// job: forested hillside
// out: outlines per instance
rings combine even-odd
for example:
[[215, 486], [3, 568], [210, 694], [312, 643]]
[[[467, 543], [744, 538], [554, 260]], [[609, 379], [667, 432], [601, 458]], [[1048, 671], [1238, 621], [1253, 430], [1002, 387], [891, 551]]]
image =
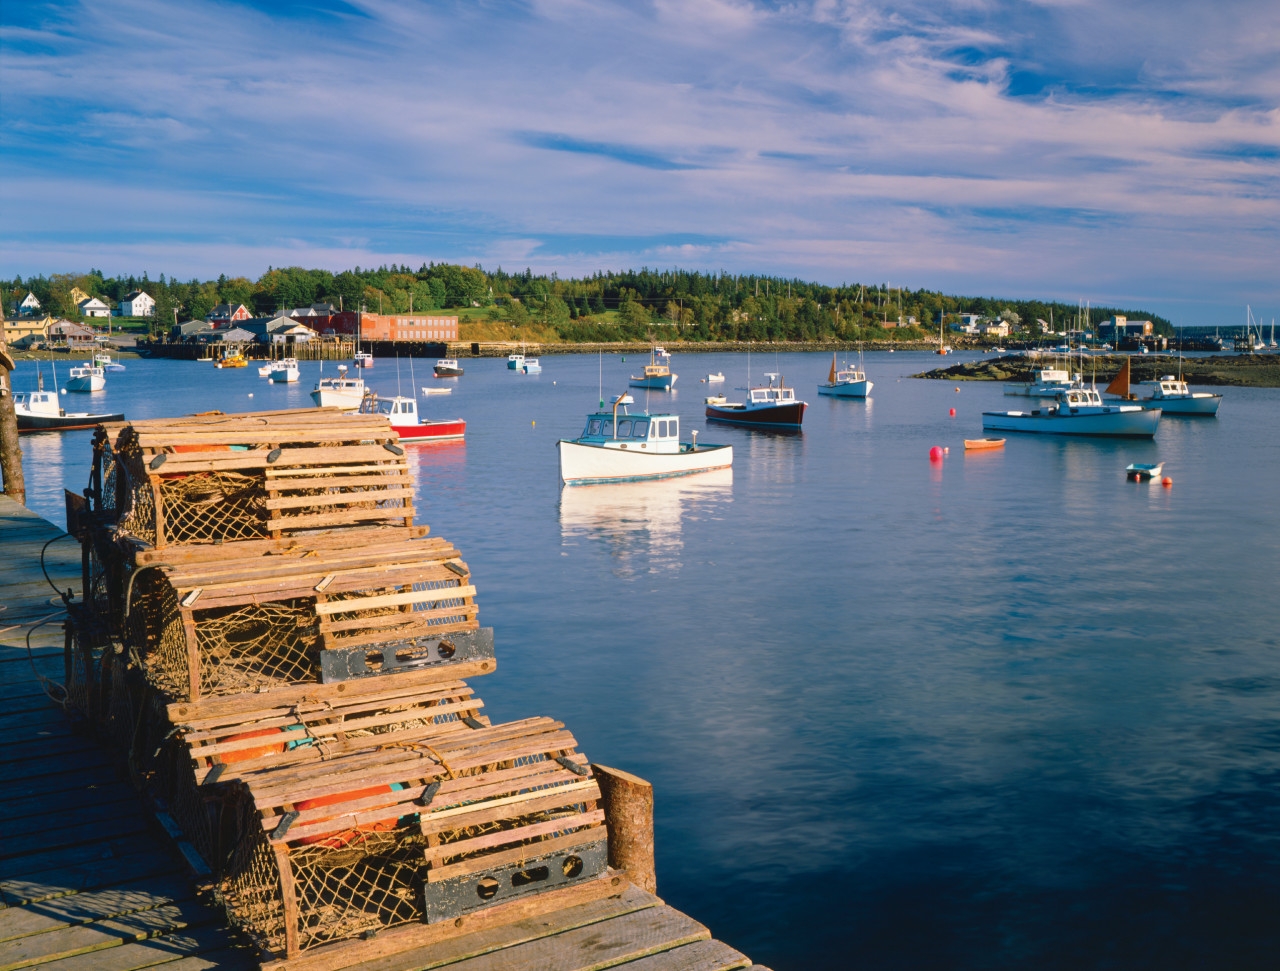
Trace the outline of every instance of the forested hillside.
[[[1034, 328], [1037, 320], [1052, 321], [1055, 331], [1075, 322], [1081, 308], [1063, 303], [961, 295], [859, 283], [836, 286], [764, 276], [673, 270], [605, 272], [578, 279], [441, 264], [425, 264], [415, 271], [404, 265], [337, 272], [296, 267], [271, 268], [255, 281], [240, 277], [204, 281], [104, 276], [100, 271], [14, 279], [3, 284], [3, 300], [8, 314], [30, 290], [48, 313], [75, 317], [74, 288], [114, 304], [132, 290], [143, 289], [156, 300], [156, 328], [165, 329], [176, 321], [204, 317], [219, 303], [243, 304], [258, 316], [324, 301], [386, 314], [441, 310], [469, 318], [537, 328], [567, 341], [639, 339], [661, 327], [674, 337], [704, 341], [917, 338], [936, 333], [940, 315], [968, 313], [1007, 320], [1013, 328]], [[1159, 333], [1172, 334], [1171, 322], [1137, 308], [1090, 307], [1086, 314], [1092, 325], [1115, 314], [1153, 321]]]

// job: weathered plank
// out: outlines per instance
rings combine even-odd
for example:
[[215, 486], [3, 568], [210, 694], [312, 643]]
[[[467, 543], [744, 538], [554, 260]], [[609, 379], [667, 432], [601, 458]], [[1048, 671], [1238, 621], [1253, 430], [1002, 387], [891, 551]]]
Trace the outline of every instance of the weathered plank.
[[7, 908], [0, 923], [0, 941], [36, 934], [148, 910], [161, 906], [194, 899], [194, 892], [186, 879], [173, 875], [134, 882], [54, 899], [38, 904]]
[[247, 948], [234, 946], [236, 938], [226, 926], [207, 925], [185, 931], [135, 943], [123, 943], [119, 946], [103, 950], [93, 951], [40, 964], [41, 971], [131, 971], [158, 966], [167, 971], [203, 971], [214, 968], [224, 971], [246, 971], [254, 966], [253, 952]]

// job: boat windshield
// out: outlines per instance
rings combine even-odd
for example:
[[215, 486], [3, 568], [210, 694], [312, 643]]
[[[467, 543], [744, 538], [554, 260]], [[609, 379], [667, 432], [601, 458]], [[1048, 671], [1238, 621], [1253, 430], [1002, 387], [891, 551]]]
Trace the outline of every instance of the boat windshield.
[[602, 420], [599, 418], [589, 418], [586, 429], [584, 431], [584, 436], [598, 436], [601, 434]]

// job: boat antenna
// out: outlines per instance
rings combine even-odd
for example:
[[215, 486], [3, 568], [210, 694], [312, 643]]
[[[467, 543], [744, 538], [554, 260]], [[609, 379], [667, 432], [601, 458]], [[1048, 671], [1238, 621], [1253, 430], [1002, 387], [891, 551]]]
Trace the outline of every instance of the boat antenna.
[[401, 396], [400, 379], [398, 352], [398, 347], [395, 353], [397, 376], [397, 397]]
[[411, 374], [411, 393], [415, 398], [417, 394], [412, 392], [412, 388], [417, 387], [413, 369], [413, 358], [410, 354], [409, 359]]
[[598, 385], [599, 407], [602, 411], [603, 408], [602, 374], [602, 349], [598, 349]]

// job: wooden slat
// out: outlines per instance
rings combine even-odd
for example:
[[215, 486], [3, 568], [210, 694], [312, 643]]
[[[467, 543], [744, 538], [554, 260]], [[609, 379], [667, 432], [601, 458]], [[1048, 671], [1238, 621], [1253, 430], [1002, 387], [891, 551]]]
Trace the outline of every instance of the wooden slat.
[[[597, 826], [604, 821], [604, 812], [598, 810], [550, 821], [516, 827], [445, 845], [429, 847], [424, 850], [424, 858], [429, 862], [464, 853], [469, 853], [510, 843], [548, 835], [562, 830], [584, 826]], [[483, 869], [485, 865], [483, 859], [472, 861], [477, 869]], [[602, 826], [599, 834], [604, 835]]]
[[[306, 496], [289, 496], [266, 499], [264, 505], [267, 510], [286, 510], [313, 506], [336, 505], [370, 502], [384, 502], [399, 499], [411, 499], [414, 494], [413, 488], [385, 488], [389, 483], [383, 482], [383, 488], [377, 490], [357, 491]], [[371, 514], [376, 511], [388, 515], [398, 512], [410, 511], [410, 503], [400, 507], [380, 507], [376, 510], [359, 510], [363, 514]]]
[[448, 600], [475, 596], [476, 590], [474, 586], [469, 585], [443, 589], [414, 591], [409, 593], [351, 599], [316, 604], [315, 609], [316, 613], [322, 616], [392, 606], [396, 606], [420, 603], [437, 603]]

